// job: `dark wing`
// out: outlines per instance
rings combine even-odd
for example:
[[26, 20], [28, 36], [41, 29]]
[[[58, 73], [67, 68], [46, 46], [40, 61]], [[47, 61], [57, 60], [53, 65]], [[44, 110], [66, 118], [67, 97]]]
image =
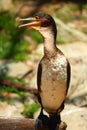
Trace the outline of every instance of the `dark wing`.
[[67, 60], [67, 92], [69, 87], [70, 82], [71, 72], [70, 64]]
[[40, 62], [38, 66], [37, 79], [37, 85], [39, 92], [40, 90], [41, 82], [42, 70], [42, 64]]
[[42, 104], [41, 101], [40, 95], [39, 94], [41, 90], [41, 82], [42, 70], [42, 64], [40, 62], [38, 66], [37, 77], [37, 81], [38, 93], [37, 97], [39, 102]]

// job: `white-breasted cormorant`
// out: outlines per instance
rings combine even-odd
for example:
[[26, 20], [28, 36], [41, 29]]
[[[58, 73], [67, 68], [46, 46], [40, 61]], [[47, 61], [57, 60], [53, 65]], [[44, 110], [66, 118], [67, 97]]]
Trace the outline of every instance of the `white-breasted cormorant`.
[[[67, 93], [69, 87], [70, 79], [70, 65], [67, 59], [63, 53], [56, 47], [56, 36], [57, 32], [56, 25], [54, 20], [50, 15], [46, 14], [38, 14], [31, 18], [21, 19], [19, 20], [25, 21], [25, 20], [29, 21], [28, 23], [20, 25], [20, 27], [21, 27], [25, 26], [30, 27], [36, 30], [42, 35], [44, 42], [44, 55], [41, 60], [38, 67], [37, 79], [38, 93], [38, 99], [41, 105], [41, 112], [38, 118], [38, 125], [42, 120], [42, 124], [48, 125], [48, 126], [50, 130], [54, 130], [56, 127], [61, 121], [60, 117], [60, 113], [63, 109], [64, 107], [64, 103]], [[49, 115], [49, 117], [43, 114], [43, 108]]]

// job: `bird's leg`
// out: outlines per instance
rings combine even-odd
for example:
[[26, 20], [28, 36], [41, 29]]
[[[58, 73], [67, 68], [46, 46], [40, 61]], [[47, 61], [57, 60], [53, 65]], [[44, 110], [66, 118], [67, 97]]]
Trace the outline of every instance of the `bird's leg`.
[[[67, 126], [67, 125], [64, 121], [63, 123], [60, 119], [60, 121], [57, 125], [57, 130], [66, 130]], [[57, 114], [59, 114], [59, 116], [61, 112], [64, 108], [64, 100], [62, 104], [60, 107], [57, 111]]]
[[49, 120], [49, 126], [48, 124], [49, 130], [59, 130], [59, 125], [61, 121], [60, 114], [59, 115], [55, 114], [56, 115], [50, 115]]
[[49, 130], [66, 130], [67, 126], [66, 123], [61, 121], [60, 113], [59, 115], [55, 114], [56, 115], [52, 115], [49, 117], [49, 121], [48, 126]]
[[48, 127], [48, 123], [49, 119], [48, 116], [44, 115], [43, 112], [43, 108], [42, 106], [41, 111], [37, 119], [36, 120], [36, 130], [44, 129], [42, 128], [44, 127]]

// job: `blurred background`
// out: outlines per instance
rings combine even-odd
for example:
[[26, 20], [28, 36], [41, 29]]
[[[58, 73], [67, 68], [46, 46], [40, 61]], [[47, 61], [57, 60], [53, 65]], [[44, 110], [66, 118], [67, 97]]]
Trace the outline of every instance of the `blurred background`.
[[71, 65], [71, 80], [70, 87], [66, 101], [66, 106], [62, 114], [62, 119], [66, 122], [68, 126], [67, 130], [83, 130], [81, 129], [87, 130], [87, 0], [43, 0], [45, 1], [37, 0], [0, 0], [0, 116], [11, 117], [9, 118], [15, 117], [19, 117], [23, 118], [25, 117], [32, 118], [36, 118], [40, 110], [40, 105], [37, 100], [34, 94], [31, 94], [29, 91], [30, 88], [37, 88], [36, 79], [37, 70], [38, 64], [40, 60], [43, 55], [43, 40], [39, 33], [29, 28], [19, 28], [18, 18], [20, 17], [22, 18], [29, 17], [37, 13], [47, 13], [53, 16], [55, 20], [57, 27], [58, 32], [56, 42], [57, 46], [61, 49], [69, 60]]

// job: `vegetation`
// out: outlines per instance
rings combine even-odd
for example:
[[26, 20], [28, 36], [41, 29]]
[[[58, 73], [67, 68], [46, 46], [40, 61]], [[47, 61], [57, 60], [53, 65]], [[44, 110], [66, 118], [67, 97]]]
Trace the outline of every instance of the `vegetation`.
[[27, 29], [25, 33], [29, 36], [38, 44], [38, 43], [42, 43], [42, 36], [36, 31], [32, 29]]
[[0, 14], [0, 22], [1, 20], [0, 25], [0, 59], [10, 59], [18, 61], [21, 60], [25, 60], [27, 56], [27, 53], [28, 43], [25, 43], [27, 42], [23, 40], [22, 37], [24, 33], [24, 29], [18, 29], [18, 28], [15, 21], [15, 16], [16, 18], [15, 14], [8, 12], [4, 12]]
[[35, 103], [33, 103], [29, 105], [25, 105], [24, 108], [24, 114], [28, 117], [33, 118], [34, 113], [40, 108], [40, 105]]
[[[8, 92], [17, 93], [21, 98], [22, 100], [24, 97], [24, 95], [26, 91], [19, 91], [16, 87], [12, 85], [13, 86], [9, 86], [7, 87], [6, 85], [0, 84], [0, 94], [4, 92]], [[24, 80], [20, 78], [8, 77], [6, 78], [5, 79], [9, 81], [14, 82], [21, 85], [25, 85], [25, 81]]]

